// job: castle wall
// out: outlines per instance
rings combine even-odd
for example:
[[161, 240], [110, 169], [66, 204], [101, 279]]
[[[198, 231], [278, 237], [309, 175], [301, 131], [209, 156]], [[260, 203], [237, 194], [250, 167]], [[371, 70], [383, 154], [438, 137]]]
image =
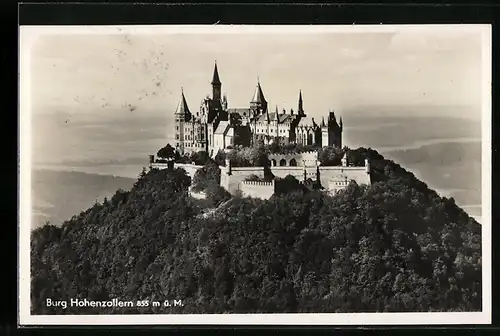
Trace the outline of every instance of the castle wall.
[[[304, 181], [304, 167], [292, 167], [294, 166], [282, 167], [278, 166], [276, 167], [271, 167], [271, 171], [275, 177], [284, 178], [289, 175], [292, 175], [300, 181]], [[311, 178], [316, 181], [317, 170], [317, 166], [310, 166], [305, 168], [306, 172], [306, 178]]]
[[174, 166], [176, 168], [183, 168], [189, 176], [193, 179], [195, 174], [197, 170], [202, 168], [205, 166], [199, 165], [185, 164], [175, 163]]
[[230, 194], [234, 195], [239, 189], [240, 183], [244, 181], [247, 177], [251, 175], [255, 175], [261, 178], [264, 178], [264, 167], [227, 167], [220, 167], [221, 171], [221, 186], [225, 188]]
[[295, 162], [296, 166], [304, 166], [304, 162], [306, 166], [316, 166], [318, 159], [318, 155], [317, 151], [311, 151], [307, 152], [300, 153], [280, 154], [273, 154], [269, 155], [269, 160], [271, 160], [272, 164], [276, 163], [275, 166], [281, 166], [280, 161], [281, 163], [283, 159], [286, 163], [285, 167], [286, 166], [291, 166], [292, 158]]
[[366, 167], [353, 167], [331, 166], [320, 166], [319, 168], [321, 185], [326, 188], [329, 188], [330, 181], [355, 180], [357, 184], [371, 184], [371, 180], [370, 176]]
[[274, 181], [270, 182], [252, 181], [242, 181], [239, 185], [239, 189], [241, 192], [243, 197], [251, 197], [263, 199], [269, 199], [274, 193], [275, 189], [275, 185]]
[[344, 189], [349, 185], [350, 181], [346, 179], [344, 180], [330, 180], [328, 185], [327, 188], [328, 192], [332, 195]]
[[[298, 166], [274, 166], [270, 168], [272, 173], [279, 178], [284, 178], [289, 175], [293, 176], [300, 181], [304, 181], [304, 169], [306, 172], [306, 177], [317, 181], [319, 172], [319, 178], [322, 186], [330, 192], [334, 193], [346, 187], [352, 179], [358, 184], [371, 184], [371, 177], [369, 173], [370, 168], [367, 161], [366, 166], [362, 167], [326, 166], [308, 166], [304, 167]], [[232, 167], [228, 166], [219, 167], [221, 170], [221, 180], [220, 185], [233, 195], [239, 190], [244, 194], [252, 197], [269, 198], [274, 192], [274, 182], [267, 182], [246, 181], [244, 180], [252, 174], [264, 179], [264, 167]], [[204, 167], [199, 165], [174, 163], [174, 168], [183, 168], [192, 180], [197, 170]], [[168, 169], [168, 163], [150, 163], [149, 167], [155, 169]], [[273, 185], [271, 193], [270, 190], [270, 183]]]
[[[189, 177], [190, 176], [192, 180], [197, 170], [202, 168], [204, 167], [200, 165], [186, 164], [174, 163], [174, 168], [181, 168], [185, 170]], [[150, 169], [157, 169], [161, 170], [169, 168], [167, 163], [150, 163], [149, 166]]]

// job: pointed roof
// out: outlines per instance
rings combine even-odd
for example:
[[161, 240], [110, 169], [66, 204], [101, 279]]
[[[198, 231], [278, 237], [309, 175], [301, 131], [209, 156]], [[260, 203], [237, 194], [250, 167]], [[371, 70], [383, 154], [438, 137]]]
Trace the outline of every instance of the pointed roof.
[[188, 106], [187, 103], [186, 99], [184, 95], [183, 88], [181, 88], [181, 98], [176, 109], [175, 114], [180, 115], [189, 115], [191, 114]]
[[303, 101], [302, 96], [301, 90], [299, 90], [299, 103], [301, 103]]
[[325, 120], [324, 119], [324, 115], [322, 118], [321, 127], [326, 127]]
[[217, 63], [215, 62], [213, 77], [211, 84], [214, 85], [221, 85], [221, 84], [218, 72]]
[[260, 104], [266, 103], [266, 101], [259, 81], [258, 81], [256, 89], [251, 102], [254, 103], [262, 103]]
[[276, 104], [276, 109], [274, 117], [274, 120], [278, 122], [276, 123], [280, 123], [279, 113], [278, 111], [278, 107]]
[[269, 124], [270, 122], [270, 117], [268, 108], [266, 107], [265, 113], [266, 117], [266, 120]]

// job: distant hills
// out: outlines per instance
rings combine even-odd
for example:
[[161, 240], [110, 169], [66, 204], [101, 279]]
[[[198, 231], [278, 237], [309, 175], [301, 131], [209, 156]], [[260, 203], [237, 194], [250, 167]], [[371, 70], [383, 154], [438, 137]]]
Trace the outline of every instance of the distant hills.
[[53, 224], [58, 225], [83, 209], [90, 206], [97, 201], [102, 202], [103, 198], [112, 196], [119, 188], [129, 190], [132, 186], [135, 180], [130, 178], [118, 177], [107, 175], [89, 174], [80, 172], [64, 171], [38, 170], [33, 170], [32, 175], [32, 197], [33, 207], [32, 228], [42, 225], [48, 220]]
[[406, 167], [411, 167], [411, 169], [418, 177], [434, 187], [442, 196], [454, 197], [458, 204], [465, 206], [465, 208], [471, 215], [480, 216], [481, 214], [482, 171], [481, 142], [445, 142], [429, 145], [422, 146], [419, 148], [384, 152], [384, 156], [396, 160]]

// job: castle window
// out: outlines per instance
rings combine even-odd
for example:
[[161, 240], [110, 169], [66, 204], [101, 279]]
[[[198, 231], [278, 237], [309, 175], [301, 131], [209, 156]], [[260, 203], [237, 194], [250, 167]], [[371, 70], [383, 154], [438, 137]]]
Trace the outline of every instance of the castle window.
[[179, 130], [179, 126], [176, 126], [176, 130], [178, 131]]
[[179, 134], [176, 134], [176, 140], [179, 140]]

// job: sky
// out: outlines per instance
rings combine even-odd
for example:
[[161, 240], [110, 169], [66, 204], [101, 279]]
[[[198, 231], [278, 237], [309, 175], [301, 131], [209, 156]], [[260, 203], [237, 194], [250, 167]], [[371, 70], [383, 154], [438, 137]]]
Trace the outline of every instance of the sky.
[[264, 93], [271, 107], [296, 109], [299, 91], [303, 94], [304, 108], [309, 115], [324, 115], [331, 109], [342, 115], [352, 110], [385, 106], [417, 107], [413, 113], [422, 114], [429, 113], [423, 106], [468, 107], [457, 109], [457, 114], [472, 118], [479, 117], [482, 95], [481, 33], [476, 29], [467, 29], [462, 26], [445, 26], [414, 29], [399, 27], [372, 32], [366, 30], [345, 30], [341, 32], [306, 33], [295, 30], [266, 33], [253, 33], [248, 29], [239, 33], [234, 26], [231, 34], [225, 33], [223, 27], [207, 26], [205, 32], [147, 28], [134, 30], [120, 28], [98, 31], [94, 28], [79, 27], [78, 33], [72, 33], [69, 27], [50, 30], [33, 38], [21, 41], [21, 55], [30, 55], [29, 70], [31, 112], [35, 114], [62, 112], [83, 115], [93, 118], [112, 116], [173, 114], [179, 100], [182, 87], [191, 111], [198, 111], [202, 99], [211, 92], [210, 84], [215, 60], [217, 61], [223, 92], [227, 94], [229, 107], [247, 107], [259, 78]]

